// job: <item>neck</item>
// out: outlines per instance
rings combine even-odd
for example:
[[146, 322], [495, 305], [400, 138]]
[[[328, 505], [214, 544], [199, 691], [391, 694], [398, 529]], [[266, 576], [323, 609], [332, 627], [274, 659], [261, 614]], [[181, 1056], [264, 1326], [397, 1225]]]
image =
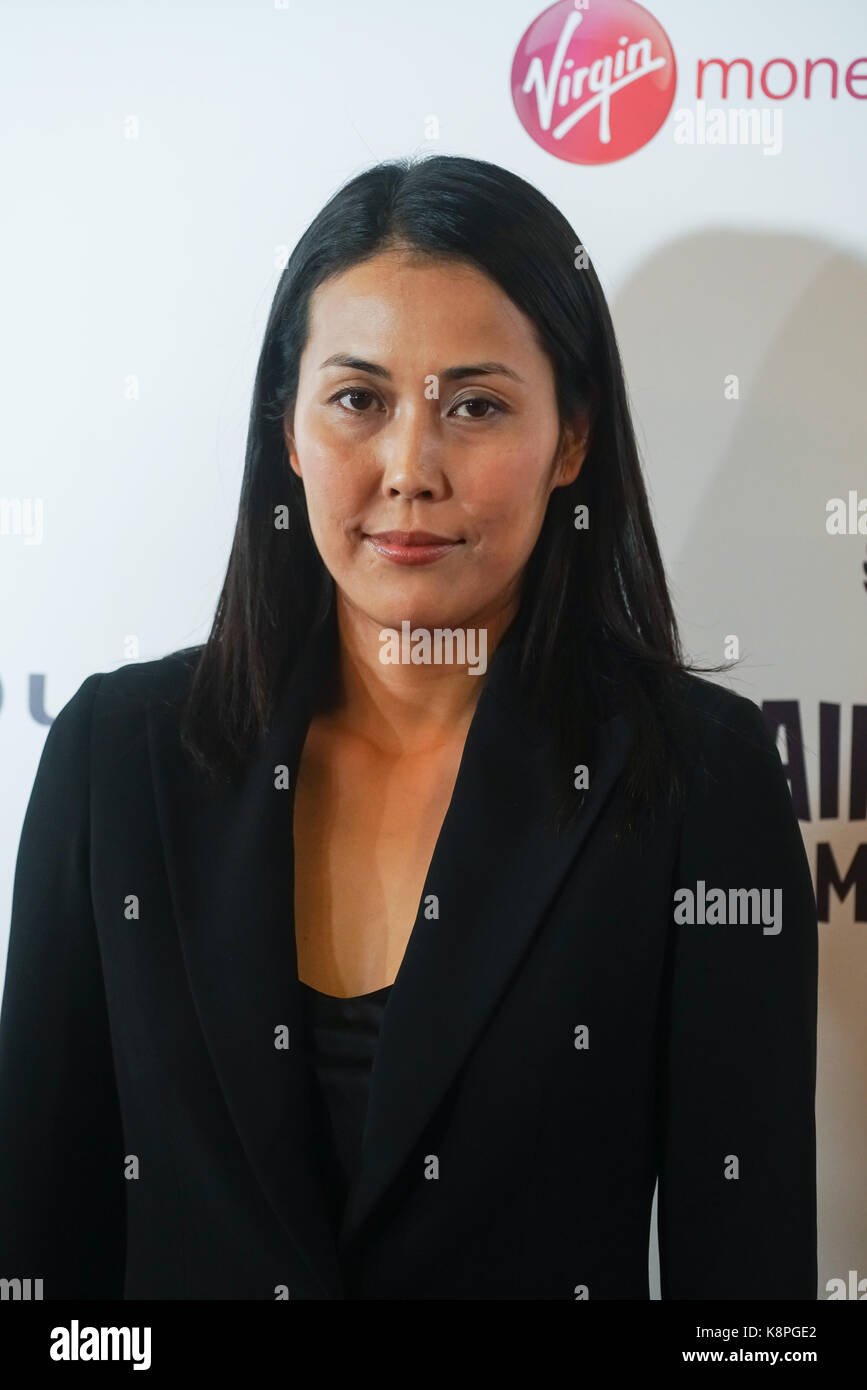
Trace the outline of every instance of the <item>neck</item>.
[[[367, 739], [385, 753], [396, 756], [430, 752], [466, 737], [486, 676], [470, 663], [414, 663], [405, 661], [383, 662], [379, 655], [383, 649], [381, 624], [350, 605], [337, 591], [338, 669], [336, 700], [329, 717], [341, 729]], [[486, 667], [518, 608], [514, 600], [473, 619], [471, 626], [483, 641]]]

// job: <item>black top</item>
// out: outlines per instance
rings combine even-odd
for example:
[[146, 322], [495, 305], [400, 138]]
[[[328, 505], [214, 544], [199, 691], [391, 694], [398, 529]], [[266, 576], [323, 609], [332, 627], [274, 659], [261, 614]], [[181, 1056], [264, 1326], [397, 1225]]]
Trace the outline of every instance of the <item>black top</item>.
[[308, 1006], [309, 1034], [313, 1048], [314, 1064], [323, 1101], [328, 1169], [331, 1174], [336, 1217], [342, 1216], [349, 1190], [360, 1165], [362, 1137], [367, 1110], [370, 1075], [377, 1045], [382, 1016], [392, 985], [361, 995], [343, 998], [322, 993], [300, 981]]

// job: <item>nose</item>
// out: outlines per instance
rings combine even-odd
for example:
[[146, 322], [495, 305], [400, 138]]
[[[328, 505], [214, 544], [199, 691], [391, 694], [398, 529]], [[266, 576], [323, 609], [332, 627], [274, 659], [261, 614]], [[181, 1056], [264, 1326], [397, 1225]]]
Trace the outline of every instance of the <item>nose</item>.
[[407, 416], [400, 427], [396, 423], [387, 441], [384, 436], [381, 441], [382, 493], [390, 498], [438, 500], [446, 494], [448, 486], [443, 464], [441, 444], [421, 411], [414, 419]]

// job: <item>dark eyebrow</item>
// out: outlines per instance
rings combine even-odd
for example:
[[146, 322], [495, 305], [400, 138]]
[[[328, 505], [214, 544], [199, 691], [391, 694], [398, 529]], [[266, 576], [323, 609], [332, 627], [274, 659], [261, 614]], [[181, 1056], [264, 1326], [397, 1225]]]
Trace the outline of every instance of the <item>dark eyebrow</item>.
[[[471, 365], [460, 365], [448, 368], [438, 375], [445, 380], [456, 381], [469, 377], [484, 375], [503, 375], [523, 384], [523, 379], [512, 369], [502, 363], [491, 361]], [[343, 353], [337, 353], [327, 358], [321, 365], [320, 370], [332, 366], [341, 366], [382, 378], [391, 380], [391, 373], [383, 366]]]

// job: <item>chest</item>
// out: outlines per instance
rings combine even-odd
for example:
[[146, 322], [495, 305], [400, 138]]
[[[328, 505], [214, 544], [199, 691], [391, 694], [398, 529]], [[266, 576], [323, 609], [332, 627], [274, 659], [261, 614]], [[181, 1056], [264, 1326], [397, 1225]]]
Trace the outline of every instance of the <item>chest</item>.
[[416, 917], [422, 889], [456, 782], [464, 742], [461, 738], [427, 755], [385, 757], [362, 742], [339, 737], [313, 724], [308, 733], [297, 774], [293, 811], [295, 940], [299, 978], [317, 990], [343, 996], [365, 993], [394, 982]]

